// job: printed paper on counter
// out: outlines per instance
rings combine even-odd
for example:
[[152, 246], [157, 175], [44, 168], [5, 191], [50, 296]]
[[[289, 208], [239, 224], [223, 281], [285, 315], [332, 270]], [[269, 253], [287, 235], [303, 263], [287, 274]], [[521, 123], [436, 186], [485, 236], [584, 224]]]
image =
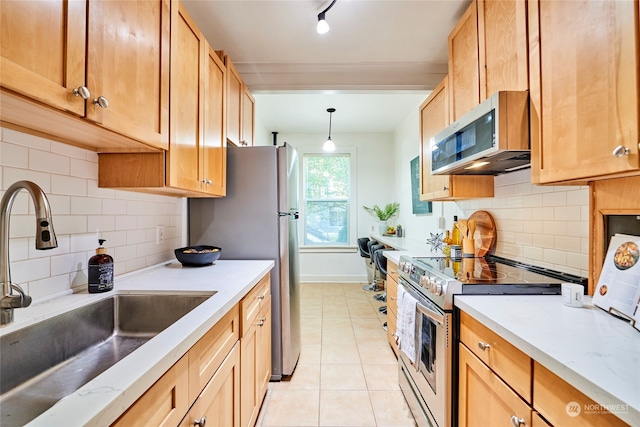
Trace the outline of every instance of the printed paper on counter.
[[607, 311], [618, 312], [627, 316], [640, 324], [640, 236], [616, 234], [611, 239], [602, 270], [593, 298], [593, 304]]

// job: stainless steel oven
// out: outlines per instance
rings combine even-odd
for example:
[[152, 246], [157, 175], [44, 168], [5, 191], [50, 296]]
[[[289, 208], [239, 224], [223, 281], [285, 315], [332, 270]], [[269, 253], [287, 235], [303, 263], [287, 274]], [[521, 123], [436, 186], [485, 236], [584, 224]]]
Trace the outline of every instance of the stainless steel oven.
[[405, 396], [412, 396], [408, 401], [417, 424], [420, 427], [426, 426], [431, 427], [450, 425], [451, 401], [450, 395], [451, 385], [451, 347], [452, 343], [451, 328], [451, 313], [446, 313], [428, 299], [416, 292], [406, 280], [400, 278], [399, 284], [418, 301], [416, 306], [415, 335], [415, 343], [416, 355], [414, 364], [403, 351], [399, 351], [399, 371], [400, 385]]

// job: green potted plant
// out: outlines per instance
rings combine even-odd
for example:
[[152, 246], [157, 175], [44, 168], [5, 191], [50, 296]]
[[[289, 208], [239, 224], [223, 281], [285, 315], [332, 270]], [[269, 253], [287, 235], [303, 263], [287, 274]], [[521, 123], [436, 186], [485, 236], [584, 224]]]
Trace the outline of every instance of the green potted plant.
[[380, 208], [377, 204], [372, 207], [363, 206], [364, 209], [369, 213], [376, 216], [380, 222], [379, 226], [379, 230], [380, 234], [385, 234], [387, 230], [387, 221], [398, 213], [399, 209], [399, 203], [388, 203], [384, 208]]

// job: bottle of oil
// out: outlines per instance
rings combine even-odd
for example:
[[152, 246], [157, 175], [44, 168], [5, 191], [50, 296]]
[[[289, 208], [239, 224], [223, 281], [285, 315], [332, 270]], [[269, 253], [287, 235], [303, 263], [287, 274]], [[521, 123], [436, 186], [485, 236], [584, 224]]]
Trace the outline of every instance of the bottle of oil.
[[460, 232], [456, 225], [458, 220], [458, 219], [457, 215], [454, 215], [453, 220], [453, 227], [451, 233], [451, 238], [452, 242], [451, 245], [457, 246], [461, 245], [461, 237]]
[[451, 249], [451, 240], [450, 231], [446, 230], [445, 234], [445, 238], [442, 241], [445, 245], [442, 250], [443, 254], [444, 255], [448, 257], [449, 255], [450, 257]]
[[88, 289], [89, 293], [107, 292], [113, 289], [114, 279], [114, 264], [113, 259], [110, 255], [106, 254], [106, 249], [102, 246], [106, 239], [99, 239], [99, 246], [96, 250], [96, 254], [89, 259], [88, 264]]

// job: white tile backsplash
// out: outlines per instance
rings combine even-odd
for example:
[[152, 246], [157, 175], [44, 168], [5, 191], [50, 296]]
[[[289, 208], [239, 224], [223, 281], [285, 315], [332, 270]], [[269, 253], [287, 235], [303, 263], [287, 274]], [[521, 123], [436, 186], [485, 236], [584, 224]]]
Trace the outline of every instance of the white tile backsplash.
[[[173, 249], [182, 246], [184, 232], [182, 224], [185, 200], [181, 198], [99, 188], [97, 183], [98, 171], [98, 158], [95, 152], [0, 127], [0, 198], [10, 185], [19, 180], [30, 180], [39, 185], [46, 193], [52, 209], [54, 226], [58, 242], [58, 248], [46, 251], [36, 251], [34, 238], [35, 220], [33, 204], [26, 192], [20, 192], [14, 201], [10, 223], [10, 251], [12, 280], [22, 286], [37, 302], [71, 291], [85, 291], [87, 284], [87, 261], [95, 252], [98, 237], [106, 239], [107, 253], [114, 257], [116, 275], [144, 268], [165, 261], [174, 259]], [[156, 245], [156, 224], [165, 226], [165, 240], [162, 245]]]
[[589, 189], [585, 186], [540, 186], [530, 184], [530, 169], [497, 176], [495, 180], [495, 197], [473, 201], [460, 201], [455, 204], [467, 217], [479, 209], [486, 210], [492, 214], [496, 223], [497, 233], [496, 255], [583, 276], [588, 278], [589, 222]]

